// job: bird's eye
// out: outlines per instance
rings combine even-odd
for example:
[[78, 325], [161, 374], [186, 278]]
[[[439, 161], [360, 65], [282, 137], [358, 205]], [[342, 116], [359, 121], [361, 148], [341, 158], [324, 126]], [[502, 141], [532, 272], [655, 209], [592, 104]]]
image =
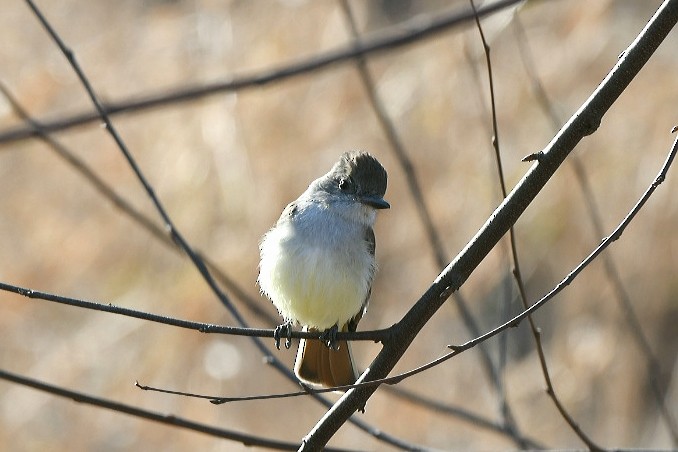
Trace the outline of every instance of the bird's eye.
[[352, 182], [350, 178], [341, 178], [339, 181], [339, 186], [340, 190], [346, 192], [350, 190], [352, 185]]

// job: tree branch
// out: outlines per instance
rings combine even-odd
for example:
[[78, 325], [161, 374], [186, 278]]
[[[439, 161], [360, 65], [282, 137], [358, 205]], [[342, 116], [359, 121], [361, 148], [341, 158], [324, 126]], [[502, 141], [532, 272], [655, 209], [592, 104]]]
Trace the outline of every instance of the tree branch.
[[[662, 417], [673, 439], [674, 445], [678, 447], [678, 424], [666, 404], [664, 390], [659, 382], [661, 370], [659, 362], [654, 353], [632, 304], [630, 295], [623, 282], [614, 259], [610, 254], [606, 254], [602, 256], [606, 276], [616, 295], [617, 301], [623, 312], [635, 342], [645, 356], [648, 375], [652, 392]], [[520, 53], [526, 72], [531, 82], [531, 87], [539, 105], [550, 120], [555, 130], [557, 130], [561, 120], [539, 78], [527, 40], [526, 34], [519, 17], [515, 14], [513, 22]], [[604, 232], [600, 210], [581, 159], [578, 155], [574, 155], [570, 160], [590, 218], [594, 233], [598, 237], [602, 236]]]
[[[227, 335], [260, 338], [274, 338], [274, 329], [268, 329], [219, 325], [193, 321], [165, 316], [114, 305], [109, 303], [100, 303], [62, 296], [22, 287], [11, 285], [0, 281], [0, 290], [15, 293], [33, 299], [39, 299], [85, 309], [100, 311], [167, 325], [198, 331], [202, 333], [223, 334]], [[381, 330], [348, 332], [337, 332], [337, 339], [344, 340], [356, 340], [380, 342], [386, 340], [390, 335], [390, 328]], [[290, 337], [297, 339], [322, 339], [322, 332], [298, 331], [290, 331]]]
[[[541, 339], [541, 332], [530, 314], [527, 318], [535, 343], [537, 353], [546, 386], [546, 392], [551, 398], [562, 417], [572, 429], [588, 447], [592, 451], [598, 451], [602, 450], [578, 425], [561, 402], [552, 384]], [[499, 179], [503, 197], [505, 198], [507, 194], [500, 151], [498, 126], [496, 116], [495, 97], [492, 67], [490, 53], [490, 47], [486, 39], [479, 18], [476, 18], [476, 23], [481, 39], [486, 59], [492, 116], [493, 144]], [[525, 286], [520, 268], [520, 262], [518, 256], [514, 227], [512, 225], [509, 229], [509, 241], [513, 265], [513, 274], [524, 310], [529, 310]], [[475, 9], [474, 0], [469, 0], [471, 5]]]
[[[472, 11], [468, 10], [461, 11], [453, 10], [435, 17], [417, 17], [399, 26], [374, 35], [362, 42], [359, 46], [351, 45], [308, 58], [254, 74], [239, 76], [230, 76], [225, 80], [198, 86], [187, 86], [176, 88], [168, 92], [158, 93], [138, 98], [103, 104], [104, 109], [108, 115], [140, 111], [176, 103], [192, 101], [207, 96], [259, 87], [306, 74], [352, 60], [358, 55], [372, 54], [398, 48], [431, 37], [472, 20], [474, 16]], [[0, 132], [0, 143], [6, 143], [41, 135], [40, 131], [49, 133], [101, 120], [99, 113], [95, 111], [88, 111], [52, 121], [39, 121], [40, 129], [30, 124]], [[501, 0], [479, 9], [479, 16], [484, 17], [518, 3], [523, 0]]]
[[[146, 410], [136, 407], [70, 390], [8, 372], [0, 369], [0, 380], [8, 381], [54, 395], [72, 400], [78, 403], [95, 406], [117, 412], [131, 415], [140, 418], [213, 436], [238, 442], [248, 446], [255, 446], [283, 450], [297, 450], [297, 444], [264, 438], [258, 435], [252, 435], [199, 423], [169, 414], [163, 414]], [[338, 451], [346, 449], [329, 449], [325, 449]]]
[[[244, 327], [248, 326], [244, 318], [216, 282], [199, 255], [194, 252], [192, 248], [179, 232], [173, 223], [152, 187], [142, 172], [126, 145], [117, 131], [89, 81], [76, 59], [74, 52], [68, 47], [32, 0], [25, 0], [29, 7], [66, 58], [82, 84], [105, 126], [106, 130], [115, 142], [160, 215], [166, 229], [173, 241], [185, 252], [210, 288], [238, 323]], [[364, 422], [355, 419], [351, 422], [378, 439], [403, 449], [412, 449], [416, 447], [370, 426]], [[253, 341], [269, 362], [284, 373], [290, 380], [297, 381], [285, 367], [268, 352], [267, 348], [258, 337], [253, 337]], [[313, 393], [313, 396], [324, 404], [329, 406], [329, 402], [318, 395]]]
[[[386, 377], [405, 352], [418, 333], [449, 296], [460, 287], [490, 251], [522, 214], [574, 148], [584, 137], [593, 133], [599, 126], [603, 116], [635, 77], [673, 27], [678, 19], [678, 0], [666, 0], [595, 91], [543, 151], [531, 156], [537, 161], [491, 216], [469, 243], [440, 275], [398, 324], [393, 339], [388, 342], [359, 381], [366, 381]], [[305, 438], [300, 450], [320, 450], [355, 411], [364, 405], [367, 399], [376, 391], [377, 387], [361, 387], [349, 391], [328, 411]]]

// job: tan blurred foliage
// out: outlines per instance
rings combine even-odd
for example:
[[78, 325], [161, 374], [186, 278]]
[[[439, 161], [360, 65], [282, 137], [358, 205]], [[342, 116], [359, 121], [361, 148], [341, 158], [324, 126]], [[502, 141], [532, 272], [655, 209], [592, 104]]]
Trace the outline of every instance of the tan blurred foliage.
[[[349, 148], [364, 148], [377, 155], [389, 172], [387, 198], [393, 207], [379, 218], [376, 231], [379, 271], [362, 329], [384, 328], [398, 320], [438, 273], [404, 177], [368, 103], [353, 64], [348, 63], [276, 84], [112, 118], [127, 144], [183, 235], [255, 297], [259, 238], [275, 221], [283, 207]], [[0, 293], [1, 368], [58, 385], [153, 410], [278, 439], [299, 441], [323, 414], [323, 407], [307, 398], [214, 406], [206, 402], [139, 391], [133, 381], [166, 388], [220, 395], [249, 395], [296, 390], [263, 361], [247, 338], [211, 335]], [[231, 324], [231, 320], [189, 261], [161, 244], [118, 211], [40, 141], [28, 140], [0, 147], [0, 281], [34, 289], [197, 321]], [[77, 57], [102, 100], [117, 100], [269, 69], [347, 44], [349, 34], [337, 3], [328, 1], [63, 1], [38, 4]], [[378, 90], [410, 154], [450, 259], [462, 248], [500, 201], [490, 137], [485, 71], [476, 29], [469, 25], [369, 59]], [[556, 391], [579, 425], [599, 444], [618, 447], [670, 447], [671, 441], [649, 388], [646, 358], [636, 345], [600, 262], [596, 263], [535, 317], [544, 334], [546, 354]], [[607, 232], [616, 226], [654, 177], [673, 139], [668, 130], [678, 122], [678, 35], [675, 30], [604, 119], [601, 129], [574, 150], [584, 164]], [[519, 12], [541, 78], [563, 120], [579, 107], [646, 23], [660, 1], [531, 2]], [[240, 450], [242, 445], [71, 402], [0, 381], [0, 442], [13, 450]], [[673, 168], [646, 208], [610, 250], [661, 368], [660, 382], [675, 417], [678, 403], [676, 359], [678, 312], [677, 168]], [[566, 163], [517, 224], [518, 248], [531, 302], [553, 286], [598, 244], [571, 166]], [[0, 18], [0, 78], [36, 118], [58, 118], [90, 108], [90, 103], [67, 62], [22, 2], [3, 2]], [[530, 167], [519, 159], [544, 147], [555, 133], [532, 94], [511, 22], [489, 21], [502, 153], [509, 190]], [[553, 448], [583, 447], [547, 397], [531, 337], [525, 324], [509, 332], [506, 395], [523, 434]], [[511, 439], [377, 392], [362, 418], [387, 432], [422, 445], [446, 449], [514, 449]], [[499, 421], [500, 400], [481, 367], [475, 350], [401, 384], [406, 388]], [[151, 204], [105, 129], [92, 125], [55, 135], [135, 205], [156, 218]], [[507, 276], [507, 246], [500, 246], [474, 273], [462, 291], [484, 331], [500, 323]], [[470, 339], [452, 302], [425, 329], [396, 369], [401, 372], [442, 355], [447, 345]], [[375, 450], [387, 447], [347, 424], [330, 444]], [[373, 3], [353, 2], [364, 33], [388, 25]], [[4, 99], [0, 99], [0, 129], [21, 124]], [[379, 347], [363, 342], [355, 347], [361, 367], [367, 366]], [[446, 2], [414, 2], [423, 14], [435, 14]], [[283, 350], [276, 354], [291, 366], [295, 352]], [[272, 327], [245, 311], [253, 326]], [[488, 343], [494, 357], [498, 356], [497, 340]]]

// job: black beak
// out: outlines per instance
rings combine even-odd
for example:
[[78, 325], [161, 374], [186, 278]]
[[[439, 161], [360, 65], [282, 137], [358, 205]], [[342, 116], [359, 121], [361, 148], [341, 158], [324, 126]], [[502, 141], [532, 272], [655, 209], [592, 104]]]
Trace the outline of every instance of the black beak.
[[372, 207], [376, 209], [386, 209], [390, 208], [390, 204], [381, 197], [375, 196], [365, 195], [367, 196], [360, 196], [359, 201], [364, 204]]

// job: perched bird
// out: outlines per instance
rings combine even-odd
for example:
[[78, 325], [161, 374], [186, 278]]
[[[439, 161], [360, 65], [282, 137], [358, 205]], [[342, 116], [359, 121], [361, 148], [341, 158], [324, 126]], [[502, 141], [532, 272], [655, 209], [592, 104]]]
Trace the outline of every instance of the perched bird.
[[344, 153], [328, 173], [312, 182], [303, 194], [285, 208], [275, 226], [264, 235], [260, 245], [260, 259], [258, 282], [262, 292], [272, 301], [285, 321], [276, 331], [279, 342], [281, 330], [289, 333], [291, 324], [298, 323], [307, 331], [324, 331], [323, 341], [301, 339], [294, 367], [296, 376], [304, 382], [329, 387], [354, 384], [358, 377], [348, 342], [335, 340], [336, 331], [355, 331], [358, 323], [366, 310], [376, 269], [374, 225], [377, 210], [391, 207], [383, 198], [387, 184], [387, 173], [378, 160], [366, 152], [355, 151]]

